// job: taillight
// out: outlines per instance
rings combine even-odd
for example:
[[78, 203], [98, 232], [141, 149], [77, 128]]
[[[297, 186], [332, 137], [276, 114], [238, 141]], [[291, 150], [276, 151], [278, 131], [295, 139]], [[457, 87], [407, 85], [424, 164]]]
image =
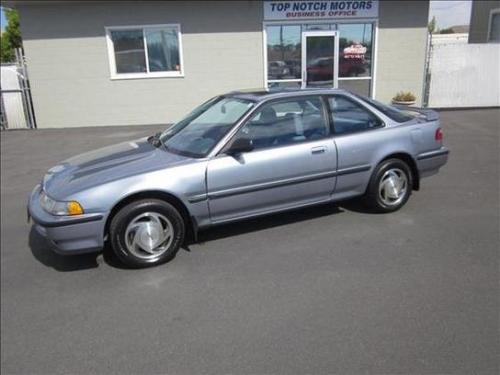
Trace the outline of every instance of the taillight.
[[443, 132], [441, 128], [438, 128], [435, 133], [435, 140], [438, 141], [442, 141], [443, 139]]

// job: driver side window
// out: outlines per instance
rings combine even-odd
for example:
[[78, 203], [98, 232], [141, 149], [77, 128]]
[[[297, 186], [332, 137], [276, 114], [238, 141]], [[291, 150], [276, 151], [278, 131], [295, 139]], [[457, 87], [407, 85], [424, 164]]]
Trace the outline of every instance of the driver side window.
[[236, 138], [247, 138], [252, 140], [254, 149], [261, 149], [282, 146], [324, 138], [328, 135], [328, 123], [324, 115], [323, 104], [319, 97], [302, 97], [266, 104], [238, 131]]

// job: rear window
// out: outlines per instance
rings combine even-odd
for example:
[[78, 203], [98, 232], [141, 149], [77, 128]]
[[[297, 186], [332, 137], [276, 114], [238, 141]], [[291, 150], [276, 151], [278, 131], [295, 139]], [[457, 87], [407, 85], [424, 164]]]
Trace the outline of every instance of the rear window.
[[415, 118], [411, 115], [403, 111], [391, 106], [383, 104], [375, 100], [369, 98], [355, 95], [360, 99], [369, 104], [378, 110], [391, 119], [395, 121], [400, 123], [412, 120]]

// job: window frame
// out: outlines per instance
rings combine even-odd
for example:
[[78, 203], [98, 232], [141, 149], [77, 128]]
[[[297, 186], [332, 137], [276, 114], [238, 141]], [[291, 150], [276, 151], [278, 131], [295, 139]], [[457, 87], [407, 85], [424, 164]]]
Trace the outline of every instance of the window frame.
[[[345, 136], [378, 130], [386, 128], [386, 122], [376, 113], [357, 98], [342, 94], [327, 94], [329, 95], [324, 95], [328, 113], [329, 119], [331, 126], [331, 131], [334, 136]], [[340, 97], [353, 103], [359, 106], [370, 113], [380, 121], [381, 125], [376, 127], [346, 132], [341, 133], [336, 130], [332, 110], [329, 99], [329, 98], [333, 97]]]
[[[106, 41], [107, 45], [109, 68], [111, 80], [134, 79], [167, 78], [184, 78], [184, 66], [182, 42], [181, 24], [175, 23], [171, 24], [156, 24], [134, 25], [110, 26], [105, 26]], [[145, 33], [145, 29], [156, 29], [169, 28], [168, 27], [177, 29], [179, 57], [180, 71], [171, 71], [149, 72], [148, 49]], [[111, 32], [119, 30], [133, 30], [136, 29], [141, 29], [143, 35], [146, 66], [146, 72], [130, 73], [117, 73], [115, 57], [114, 43], [111, 37]]]
[[496, 9], [491, 9], [489, 13], [488, 28], [487, 39], [487, 43], [500, 43], [497, 41], [493, 41], [491, 38], [491, 36], [493, 16], [497, 14], [500, 14], [500, 8], [494, 8]]
[[318, 141], [327, 139], [332, 137], [332, 124], [329, 112], [328, 111], [329, 107], [325, 95], [319, 94], [308, 94], [306, 95], [300, 95], [269, 99], [264, 101], [255, 107], [253, 109], [242, 121], [237, 127], [234, 132], [216, 154], [219, 155], [225, 154], [236, 138], [240, 130], [263, 108], [267, 105], [270, 105], [281, 102], [286, 102], [295, 100], [311, 98], [316, 98], [320, 100], [322, 104], [322, 109], [323, 115], [325, 122], [326, 134], [324, 137], [312, 140], [306, 140], [283, 145], [277, 145], [255, 149], [250, 152], [255, 152], [266, 151], [272, 149], [302, 145], [309, 143], [313, 143]]

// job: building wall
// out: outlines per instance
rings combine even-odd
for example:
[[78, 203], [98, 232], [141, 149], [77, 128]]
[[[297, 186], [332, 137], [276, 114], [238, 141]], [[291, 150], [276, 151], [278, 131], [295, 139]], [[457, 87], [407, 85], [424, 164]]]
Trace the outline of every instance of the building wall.
[[[176, 121], [195, 106], [212, 96], [236, 89], [262, 87], [264, 83], [262, 18], [264, 5], [259, 1], [195, 2], [142, 2], [64, 2], [49, 2], [42, 4], [19, 3], [20, 19], [32, 88], [37, 123], [39, 128], [142, 124], [162, 124]], [[380, 1], [376, 59], [375, 98], [388, 103], [397, 92], [402, 90], [414, 92], [420, 104], [423, 88], [424, 70], [427, 39], [428, 1]], [[105, 26], [165, 24], [178, 22], [181, 26], [185, 77], [181, 78], [155, 78], [111, 81], [105, 32]]]
[[375, 98], [384, 102], [389, 103], [394, 95], [400, 91], [409, 91], [415, 94], [417, 98], [417, 104], [421, 105], [423, 90], [425, 65], [427, 45], [427, 30], [429, 1], [381, 1], [379, 7], [379, 25], [377, 45], [377, 55], [375, 85]]
[[471, 14], [470, 26], [469, 31], [469, 43], [488, 43], [488, 36], [489, 16], [492, 9], [500, 8], [499, 1], [474, 0], [472, 5]]
[[[262, 35], [262, 4], [248, 1], [228, 2], [118, 2], [83, 4], [51, 3], [40, 5], [19, 5], [21, 26], [31, 82], [38, 128], [142, 124], [162, 124], [176, 121], [194, 107], [210, 97], [238, 88], [262, 87], [264, 83]], [[157, 78], [122, 80], [111, 80], [104, 26], [163, 24], [180, 22], [182, 37], [185, 78]]]

